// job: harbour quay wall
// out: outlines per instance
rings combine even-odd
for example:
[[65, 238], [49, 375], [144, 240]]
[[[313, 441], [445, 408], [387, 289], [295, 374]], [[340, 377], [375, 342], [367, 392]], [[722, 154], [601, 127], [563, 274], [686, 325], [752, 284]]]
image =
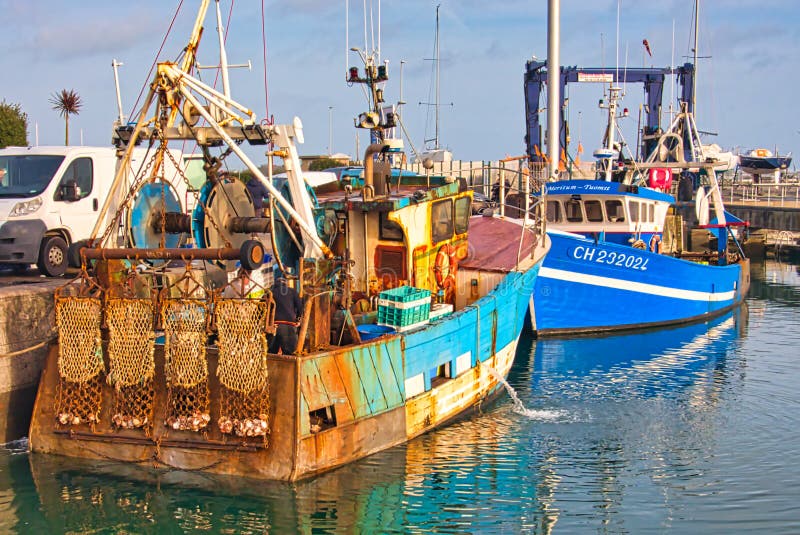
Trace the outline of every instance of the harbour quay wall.
[[743, 220], [750, 222], [751, 227], [781, 231], [800, 232], [800, 205], [796, 206], [784, 206], [762, 203], [756, 204], [726, 204], [726, 209], [735, 216]]
[[12, 441], [27, 435], [35, 397], [50, 342], [55, 336], [54, 290], [65, 283], [63, 279], [42, 279], [22, 280], [18, 277], [3, 276], [0, 280], [0, 345], [0, 443]]

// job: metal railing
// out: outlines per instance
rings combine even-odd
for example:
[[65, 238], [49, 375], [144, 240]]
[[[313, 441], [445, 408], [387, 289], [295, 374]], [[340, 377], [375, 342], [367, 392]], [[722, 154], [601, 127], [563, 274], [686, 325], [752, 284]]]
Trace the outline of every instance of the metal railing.
[[800, 208], [800, 184], [754, 184], [733, 183], [722, 185], [723, 198], [726, 203], [765, 203], [768, 205], [790, 206], [795, 205]]

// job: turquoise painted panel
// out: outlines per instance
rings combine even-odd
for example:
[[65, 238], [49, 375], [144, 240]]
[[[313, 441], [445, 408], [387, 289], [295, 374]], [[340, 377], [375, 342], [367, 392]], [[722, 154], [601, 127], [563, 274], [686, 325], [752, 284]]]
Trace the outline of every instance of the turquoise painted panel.
[[378, 348], [373, 348], [369, 346], [357, 346], [350, 351], [350, 355], [355, 367], [369, 407], [370, 414], [376, 414], [380, 412], [385, 411], [388, 407], [382, 388], [381, 382], [371, 356], [371, 351]]
[[372, 359], [388, 408], [393, 408], [403, 405], [405, 398], [404, 381], [403, 374], [402, 355], [400, 349], [401, 345], [399, 340], [395, 340], [392, 344], [376, 346], [372, 346], [369, 348]]
[[[396, 405], [398, 396], [404, 400], [403, 377], [400, 381], [391, 368], [402, 370], [403, 352], [400, 338], [392, 338], [378, 343], [351, 347], [334, 355], [342, 382], [356, 419], [368, 416], [385, 410]], [[389, 366], [384, 363], [384, 355], [388, 356]], [[381, 357], [373, 360], [373, 356], [379, 353]], [[392, 382], [398, 385], [393, 387]]]
[[352, 352], [349, 350], [344, 352], [335, 354], [336, 365], [356, 420], [371, 415], [369, 404], [354, 361], [352, 357]]

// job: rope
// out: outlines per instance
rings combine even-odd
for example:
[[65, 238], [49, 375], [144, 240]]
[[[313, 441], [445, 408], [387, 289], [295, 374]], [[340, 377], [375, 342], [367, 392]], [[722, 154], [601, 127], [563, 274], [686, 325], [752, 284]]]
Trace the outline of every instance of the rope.
[[0, 358], [12, 357], [32, 351], [43, 347], [56, 340], [58, 336], [54, 336], [39, 343], [24, 349], [11, 352], [3, 354], [0, 354]]

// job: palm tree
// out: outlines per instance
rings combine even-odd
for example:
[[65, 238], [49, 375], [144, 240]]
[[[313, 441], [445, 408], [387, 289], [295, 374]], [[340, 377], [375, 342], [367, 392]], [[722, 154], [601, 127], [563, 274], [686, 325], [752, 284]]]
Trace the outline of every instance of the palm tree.
[[69, 146], [69, 116], [72, 114], [78, 115], [83, 104], [80, 96], [73, 90], [63, 89], [59, 92], [54, 93], [50, 99], [50, 103], [53, 104], [53, 109], [57, 111], [65, 120], [65, 145]]

